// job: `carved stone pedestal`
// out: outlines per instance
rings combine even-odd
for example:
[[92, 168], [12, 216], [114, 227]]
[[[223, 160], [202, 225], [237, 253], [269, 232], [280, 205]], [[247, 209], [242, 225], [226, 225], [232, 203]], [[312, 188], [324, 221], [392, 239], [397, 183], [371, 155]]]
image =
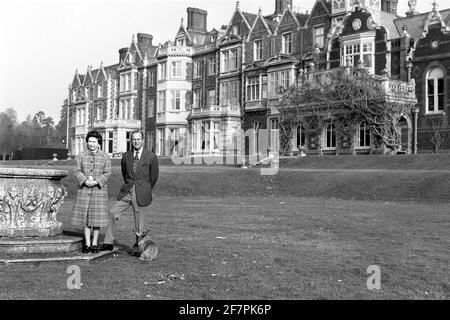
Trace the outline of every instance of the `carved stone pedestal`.
[[19, 238], [0, 238], [0, 255], [13, 255], [45, 253], [65, 253], [75, 251], [81, 249], [82, 245], [82, 238], [64, 235], [59, 235], [54, 237], [36, 238], [37, 237]]
[[24, 168], [0, 168], [0, 237], [45, 237], [54, 236], [61, 233], [62, 223], [57, 221], [56, 217], [67, 193], [65, 188], [61, 183], [61, 179], [69, 174], [63, 170]]
[[1, 167], [0, 172], [0, 265], [17, 264], [36, 264], [53, 262], [64, 262], [83, 263], [97, 261], [109, 257], [113, 257], [117, 250], [85, 254], [81, 253], [82, 241], [82, 235], [62, 234], [62, 223], [57, 221], [57, 215], [66, 195], [66, 189], [62, 184], [60, 180], [69, 174], [63, 170], [28, 168], [9, 168]]

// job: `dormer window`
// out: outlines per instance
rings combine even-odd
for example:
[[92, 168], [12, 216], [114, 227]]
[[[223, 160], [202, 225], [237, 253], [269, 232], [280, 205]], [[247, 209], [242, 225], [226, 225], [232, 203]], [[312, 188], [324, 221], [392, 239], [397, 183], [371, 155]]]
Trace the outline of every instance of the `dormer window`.
[[216, 42], [217, 38], [217, 35], [211, 35], [211, 42]]
[[176, 46], [184, 46], [184, 42], [185, 44], [184, 39], [185, 38], [179, 38], [181, 39], [177, 39], [176, 42]]
[[233, 25], [232, 28], [232, 34], [234, 35], [238, 35], [238, 30], [239, 32], [238, 27], [237, 25]]

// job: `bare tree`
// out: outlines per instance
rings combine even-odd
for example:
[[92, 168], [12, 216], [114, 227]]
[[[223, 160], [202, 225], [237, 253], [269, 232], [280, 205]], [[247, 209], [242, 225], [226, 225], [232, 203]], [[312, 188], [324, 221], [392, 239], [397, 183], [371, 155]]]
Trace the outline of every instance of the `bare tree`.
[[444, 125], [444, 120], [440, 118], [430, 119], [430, 123], [432, 131], [430, 133], [430, 141], [432, 144], [434, 148], [434, 153], [437, 153], [442, 150], [443, 144], [444, 146], [445, 139], [447, 136], [447, 132], [443, 131]]
[[[281, 115], [280, 126], [292, 127], [301, 123], [301, 120], [294, 124], [296, 119], [302, 119], [301, 114], [318, 118], [317, 121], [322, 120], [325, 114], [332, 115], [336, 121], [338, 132], [342, 135], [353, 136], [356, 124], [362, 121], [366, 122], [369, 126], [378, 143], [385, 146], [389, 150], [387, 153], [396, 154], [401, 147], [399, 122], [403, 114], [410, 112], [413, 105], [406, 104], [394, 100], [390, 100], [382, 86], [382, 80], [371, 75], [363, 68], [345, 67], [328, 72], [305, 75], [301, 75], [299, 83], [284, 92], [280, 105]], [[292, 132], [288, 130], [280, 133], [285, 135], [284, 139], [292, 138]], [[288, 112], [282, 110], [288, 108], [294, 108], [297, 110]]]

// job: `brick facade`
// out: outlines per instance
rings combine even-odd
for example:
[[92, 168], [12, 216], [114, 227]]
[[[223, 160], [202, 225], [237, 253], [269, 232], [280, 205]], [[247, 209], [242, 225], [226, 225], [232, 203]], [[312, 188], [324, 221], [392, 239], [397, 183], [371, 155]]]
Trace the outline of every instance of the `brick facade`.
[[[129, 148], [128, 134], [132, 131], [141, 128], [146, 134], [147, 146], [161, 155], [170, 156], [177, 144], [185, 154], [206, 153], [219, 153], [235, 146], [233, 138], [239, 131], [255, 128], [277, 130], [279, 91], [296, 83], [300, 74], [322, 72], [344, 66], [352, 59], [361, 59], [375, 75], [388, 78], [392, 87], [407, 88], [414, 86], [409, 80], [414, 80], [417, 103], [417, 127], [415, 110], [404, 118], [405, 152], [428, 152], [435, 147], [430, 141], [433, 126], [438, 120], [442, 125], [439, 130], [449, 135], [442, 148], [450, 148], [449, 112], [450, 102], [450, 34], [449, 30], [450, 9], [440, 10], [434, 5], [429, 13], [417, 14], [412, 7], [407, 17], [397, 17], [397, 1], [363, 2], [355, 7], [352, 1], [336, 1], [317, 0], [309, 14], [293, 12], [292, 1], [274, 0], [274, 13], [267, 15], [240, 11], [238, 2], [228, 25], [207, 31], [207, 11], [195, 8], [187, 8], [187, 26], [182, 22], [174, 39], [161, 46], [153, 46], [151, 34], [138, 34], [128, 47], [119, 49], [119, 64], [87, 70], [85, 74], [76, 73], [70, 86], [67, 107], [69, 118], [68, 138], [71, 154], [79, 154], [83, 148], [83, 138], [89, 130], [98, 129], [105, 138], [104, 149], [112, 155], [119, 154]], [[336, 147], [325, 149], [328, 120], [315, 127], [304, 128], [304, 133], [296, 132], [293, 139], [291, 151], [295, 152], [300, 138], [312, 154], [375, 153], [374, 146], [353, 150], [356, 137], [349, 141], [337, 136]], [[443, 102], [434, 102], [428, 78], [432, 70], [439, 88], [433, 89], [437, 100], [442, 95]], [[358, 45], [359, 58], [344, 56], [350, 45]], [[182, 68], [180, 79], [171, 79], [178, 72], [173, 70], [179, 61]], [[261, 57], [255, 57], [256, 41], [261, 41]], [[209, 62], [215, 60], [215, 73], [210, 73]], [[99, 84], [103, 85], [101, 98], [97, 96]], [[429, 101], [436, 105], [436, 110], [430, 110]], [[131, 88], [127, 88], [126, 81], [131, 81]], [[369, 50], [366, 58], [361, 51]], [[85, 91], [89, 86], [90, 93], [86, 96]], [[178, 110], [178, 99], [183, 103]], [[168, 75], [161, 76], [161, 69]]]

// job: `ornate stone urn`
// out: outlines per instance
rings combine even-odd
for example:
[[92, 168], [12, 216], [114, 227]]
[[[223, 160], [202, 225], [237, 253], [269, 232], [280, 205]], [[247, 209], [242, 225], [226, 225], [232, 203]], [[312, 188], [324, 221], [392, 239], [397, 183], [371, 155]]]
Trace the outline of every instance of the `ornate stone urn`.
[[56, 236], [62, 232], [62, 223], [57, 221], [57, 214], [67, 194], [65, 186], [61, 184], [61, 179], [68, 175], [68, 171], [63, 170], [1, 167], [0, 170], [0, 237], [7, 237], [11, 238], [22, 237], [43, 237]]

